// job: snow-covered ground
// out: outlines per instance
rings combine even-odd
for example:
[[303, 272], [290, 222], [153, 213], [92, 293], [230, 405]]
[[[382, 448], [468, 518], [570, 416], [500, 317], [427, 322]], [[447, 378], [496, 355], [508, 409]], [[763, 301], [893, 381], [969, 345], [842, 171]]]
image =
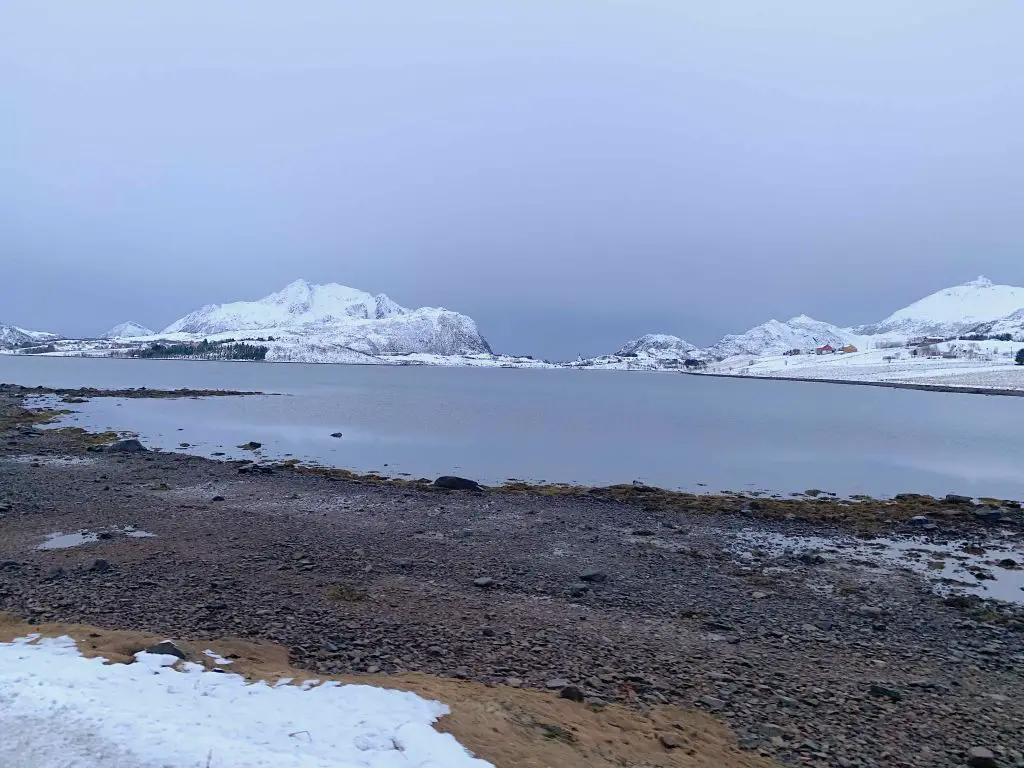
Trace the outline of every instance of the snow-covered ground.
[[940, 354], [954, 351], [965, 356], [956, 358], [912, 356], [909, 349], [872, 349], [844, 354], [781, 356], [736, 356], [707, 366], [705, 373], [792, 378], [831, 379], [860, 382], [906, 383], [1024, 390], [1024, 366], [1015, 366], [1013, 358], [1021, 343], [995, 341], [973, 342], [956, 341], [937, 344], [936, 349]]
[[205, 669], [202, 665], [181, 662], [174, 656], [139, 652], [133, 664], [107, 664], [103, 658], [84, 659], [71, 638], [30, 637], [0, 644], [0, 765], [22, 768], [93, 768], [99, 766], [131, 768], [487, 768], [491, 764], [473, 757], [452, 737], [430, 727], [449, 710], [439, 702], [425, 700], [412, 693], [360, 685], [321, 684], [249, 683], [239, 675]]

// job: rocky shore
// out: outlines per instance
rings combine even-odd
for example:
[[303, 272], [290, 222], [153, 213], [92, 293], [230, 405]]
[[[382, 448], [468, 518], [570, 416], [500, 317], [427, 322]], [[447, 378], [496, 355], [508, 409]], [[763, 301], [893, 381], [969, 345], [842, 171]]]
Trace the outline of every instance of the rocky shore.
[[[669, 704], [704, 710], [733, 728], [742, 749], [793, 766], [1024, 766], [1024, 617], [1019, 606], [939, 595], [920, 574], [875, 561], [855, 561], [823, 548], [819, 553], [737, 545], [747, 537], [870, 535], [915, 530], [939, 542], [968, 537], [1019, 541], [1024, 524], [1014, 501], [916, 497], [846, 502], [815, 493], [789, 499], [691, 496], [637, 486], [587, 490], [563, 486], [460, 490], [282, 465], [214, 461], [175, 454], [96, 450], [98, 442], [79, 432], [38, 430], [45, 417], [22, 409], [24, 391], [0, 390], [0, 610], [33, 622], [71, 622], [186, 639], [232, 637], [281, 643], [294, 666], [325, 674], [397, 675], [414, 671], [502, 687], [539, 689], [588, 709], [616, 702], [639, 710]], [[78, 546], [38, 549], [52, 534], [84, 533]]]

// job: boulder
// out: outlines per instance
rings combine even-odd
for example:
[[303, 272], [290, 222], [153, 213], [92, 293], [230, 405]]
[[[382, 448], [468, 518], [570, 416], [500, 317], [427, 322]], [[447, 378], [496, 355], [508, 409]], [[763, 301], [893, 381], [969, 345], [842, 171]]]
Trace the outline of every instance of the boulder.
[[973, 499], [962, 495], [952, 494], [947, 494], [944, 498], [945, 501], [950, 504], [963, 505], [973, 505]]
[[174, 656], [182, 660], [187, 660], [187, 654], [168, 639], [157, 644], [144, 649], [146, 653], [162, 655], [169, 655]]
[[481, 490], [481, 486], [476, 482], [472, 480], [455, 476], [440, 476], [432, 483], [436, 487], [449, 490]]
[[130, 453], [147, 452], [148, 450], [138, 439], [130, 438], [131, 439], [119, 440], [106, 447], [106, 451], [111, 452], [119, 452]]
[[600, 583], [606, 581], [608, 577], [606, 572], [596, 567], [588, 567], [579, 574], [580, 581]]

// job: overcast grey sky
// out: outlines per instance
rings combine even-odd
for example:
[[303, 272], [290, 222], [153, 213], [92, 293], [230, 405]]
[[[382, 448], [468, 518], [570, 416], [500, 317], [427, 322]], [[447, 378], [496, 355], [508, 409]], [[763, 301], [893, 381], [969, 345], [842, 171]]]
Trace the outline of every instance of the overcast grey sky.
[[822, 0], [682, 2], [678, 0], [449, 1], [179, 0], [173, 2], [4, 0], [0, 22], [0, 321], [71, 334], [93, 334], [128, 318], [159, 328], [204, 303], [257, 298], [298, 277], [385, 292], [406, 306], [441, 305], [471, 314], [497, 350], [561, 357], [604, 352], [643, 332], [670, 332], [703, 344], [763, 321], [805, 313], [840, 325], [871, 321], [934, 290], [984, 274], [997, 282], [1024, 285], [1024, 4], [1018, 0]]

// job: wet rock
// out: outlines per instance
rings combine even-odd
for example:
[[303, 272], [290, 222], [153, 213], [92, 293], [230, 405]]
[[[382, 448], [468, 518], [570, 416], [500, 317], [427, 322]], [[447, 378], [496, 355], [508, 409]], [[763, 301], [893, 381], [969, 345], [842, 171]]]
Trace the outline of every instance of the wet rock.
[[725, 708], [726, 702], [722, 699], [707, 695], [705, 695], [700, 697], [697, 701], [698, 704], [701, 704], [712, 712], [721, 710]]
[[109, 540], [113, 538], [113, 534], [109, 532], [105, 531], [97, 534], [97, 538], [100, 540]]
[[334, 438], [339, 439], [343, 437], [343, 433], [341, 432], [333, 432], [335, 433], [331, 433], [330, 437]]
[[481, 490], [481, 486], [475, 481], [465, 478], [454, 476], [441, 476], [434, 480], [433, 485], [436, 487], [449, 490]]
[[567, 685], [562, 688], [559, 693], [558, 697], [577, 702], [583, 702], [585, 697], [582, 689], [575, 685]]
[[211, 502], [221, 502], [225, 501], [225, 497], [221, 495], [214, 495], [216, 496], [212, 497]]
[[583, 581], [587, 582], [600, 583], [605, 582], [608, 577], [606, 572], [596, 567], [588, 567], [579, 574], [579, 578]]
[[495, 580], [490, 577], [480, 577], [473, 581], [474, 586], [484, 589], [488, 589], [493, 588], [496, 584]]
[[588, 584], [580, 582], [570, 585], [569, 592], [572, 597], [582, 597], [586, 595], [590, 588]]
[[969, 749], [968, 754], [967, 765], [973, 768], [998, 768], [998, 763], [992, 751], [986, 748], [977, 746]]
[[901, 691], [885, 683], [875, 683], [870, 686], [869, 691], [870, 694], [877, 697], [883, 697], [898, 701], [902, 699], [903, 695]]
[[973, 499], [970, 497], [954, 494], [948, 494], [943, 498], [946, 503], [958, 505], [973, 505]]
[[182, 660], [187, 660], [187, 654], [170, 640], [166, 640], [143, 650], [148, 653], [174, 656]]
[[243, 450], [253, 451], [258, 449], [262, 447], [262, 443], [254, 441], [249, 441], [249, 442], [242, 444], [237, 447]]
[[817, 553], [809, 552], [799, 554], [798, 560], [805, 565], [817, 565], [824, 564], [826, 561], [824, 557]]
[[106, 452], [138, 453], [149, 451], [147, 450], [138, 439], [131, 438], [117, 441], [106, 447]]
[[981, 522], [995, 522], [1001, 520], [1003, 516], [1002, 510], [998, 509], [985, 508], [974, 511], [974, 517]]

